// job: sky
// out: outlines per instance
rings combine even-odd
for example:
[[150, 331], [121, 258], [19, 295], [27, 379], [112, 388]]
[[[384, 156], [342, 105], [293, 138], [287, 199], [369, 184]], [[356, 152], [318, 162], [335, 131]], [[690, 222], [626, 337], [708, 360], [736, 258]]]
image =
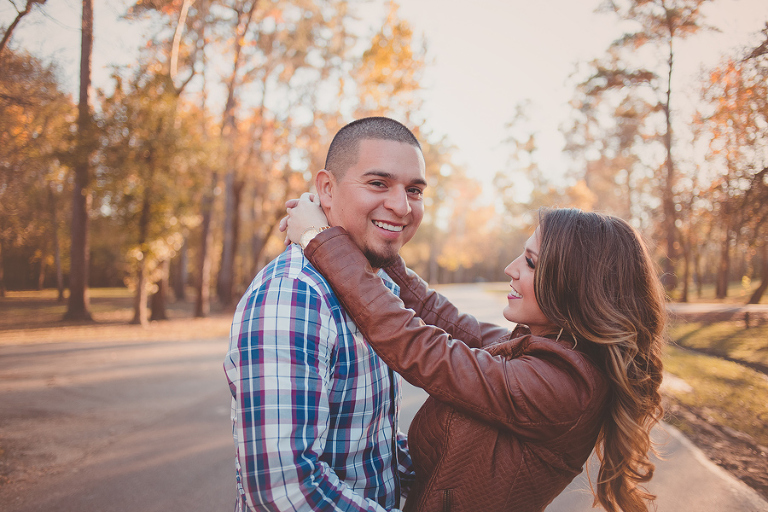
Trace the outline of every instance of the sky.
[[[530, 99], [533, 126], [540, 149], [537, 156], [540, 168], [550, 177], [562, 176], [569, 165], [561, 151], [565, 142], [559, 131], [560, 125], [566, 121], [574, 88], [569, 78], [578, 62], [587, 62], [604, 55], [609, 44], [621, 34], [623, 29], [612, 15], [594, 13], [599, 0], [551, 0], [544, 2], [525, 0], [477, 0], [462, 3], [443, 0], [403, 0], [401, 15], [412, 22], [415, 30], [425, 33], [434, 64], [427, 74], [428, 90], [426, 96], [427, 118], [435, 130], [444, 131], [459, 149], [459, 156], [473, 176], [488, 186], [497, 171], [504, 168], [509, 150], [502, 143], [506, 136], [505, 125], [511, 120], [516, 104]], [[768, 22], [768, 0], [718, 0], [708, 7], [706, 22], [717, 25], [723, 32], [702, 35], [680, 44], [677, 49], [677, 90], [690, 90], [703, 65], [714, 66], [724, 54], [745, 43]], [[686, 102], [687, 94], [681, 94], [672, 101]], [[457, 5], [453, 10], [444, 6], [452, 4]]]
[[[424, 117], [428, 129], [436, 135], [446, 136], [457, 149], [456, 158], [474, 178], [490, 188], [494, 174], [505, 167], [509, 150], [501, 143], [506, 137], [505, 125], [511, 120], [516, 105], [523, 101], [531, 103], [531, 127], [536, 133], [539, 146], [538, 163], [546, 175], [557, 178], [567, 170], [568, 162], [562, 154], [563, 139], [558, 130], [567, 119], [574, 84], [568, 79], [576, 65], [602, 56], [612, 40], [619, 36], [624, 28], [610, 15], [593, 12], [601, 0], [551, 0], [544, 2], [523, 0], [401, 0], [400, 14], [427, 43], [429, 64], [424, 75]], [[689, 106], [696, 80], [703, 67], [715, 65], [722, 57], [744, 45], [757, 41], [758, 33], [768, 20], [768, 0], [717, 0], [705, 8], [706, 22], [719, 28], [721, 32], [702, 34], [680, 43], [677, 48], [675, 84], [679, 108]], [[81, 0], [49, 0], [41, 12], [30, 14], [18, 28], [11, 43], [21, 45], [38, 55], [53, 59], [60, 64], [67, 90], [77, 89], [79, 57]], [[93, 78], [95, 87], [106, 86], [112, 64], [128, 63], [135, 59], [140, 38], [129, 24], [116, 20], [130, 2], [126, 0], [95, 0], [95, 51], [93, 59]], [[384, 12], [383, 0], [372, 0], [358, 3], [365, 19]], [[0, 0], [0, 24], [8, 25], [15, 14], [9, 0]]]

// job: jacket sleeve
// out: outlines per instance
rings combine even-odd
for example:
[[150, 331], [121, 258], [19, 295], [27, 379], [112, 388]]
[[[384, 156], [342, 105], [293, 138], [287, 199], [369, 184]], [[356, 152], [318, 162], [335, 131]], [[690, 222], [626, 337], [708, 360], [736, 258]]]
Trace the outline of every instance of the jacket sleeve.
[[398, 257], [396, 262], [384, 269], [400, 288], [400, 297], [406, 307], [412, 309], [426, 324], [433, 325], [442, 329], [452, 336], [461, 340], [470, 347], [479, 348], [496, 342], [505, 336], [509, 336], [510, 330], [491, 323], [481, 322], [471, 315], [463, 314], [445, 297], [434, 290], [429, 288], [427, 283], [414, 272], [406, 268], [402, 257]]
[[403, 302], [388, 290], [373, 272], [365, 257], [342, 229], [337, 227], [324, 231], [309, 243], [305, 253], [312, 263], [327, 279], [367, 340], [384, 361], [411, 383], [424, 389], [432, 396], [474, 417], [512, 431], [530, 440], [550, 439], [564, 433], [575, 425], [585, 410], [591, 395], [592, 380], [570, 358], [579, 357], [575, 351], [553, 352], [546, 350], [509, 358], [491, 354], [487, 350], [472, 348], [437, 327], [425, 324], [411, 310], [403, 308]]

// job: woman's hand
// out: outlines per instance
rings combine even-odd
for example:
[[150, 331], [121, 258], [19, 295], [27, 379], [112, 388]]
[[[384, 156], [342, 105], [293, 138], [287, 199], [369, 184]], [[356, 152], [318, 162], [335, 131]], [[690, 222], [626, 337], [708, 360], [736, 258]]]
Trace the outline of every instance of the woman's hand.
[[298, 243], [302, 234], [309, 228], [313, 227], [320, 228], [325, 227], [329, 225], [325, 215], [320, 205], [319, 199], [315, 194], [307, 193], [303, 193], [299, 199], [292, 199], [286, 202], [286, 206], [288, 215], [281, 220], [279, 227], [280, 231], [286, 231], [286, 235], [285, 244]]

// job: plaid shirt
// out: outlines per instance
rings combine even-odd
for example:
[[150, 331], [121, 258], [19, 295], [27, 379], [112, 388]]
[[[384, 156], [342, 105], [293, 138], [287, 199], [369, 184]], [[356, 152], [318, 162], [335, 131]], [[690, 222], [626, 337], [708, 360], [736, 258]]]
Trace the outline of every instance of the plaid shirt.
[[[405, 437], [397, 430], [401, 380], [369, 347], [325, 280], [311, 265], [298, 246], [292, 245], [256, 276], [238, 305], [231, 328], [230, 345], [224, 364], [232, 396], [232, 431], [235, 442], [238, 497], [236, 510], [301, 511], [381, 511], [398, 507], [401, 490], [412, 483], [413, 473]], [[400, 289], [381, 271], [386, 284], [396, 294]]]

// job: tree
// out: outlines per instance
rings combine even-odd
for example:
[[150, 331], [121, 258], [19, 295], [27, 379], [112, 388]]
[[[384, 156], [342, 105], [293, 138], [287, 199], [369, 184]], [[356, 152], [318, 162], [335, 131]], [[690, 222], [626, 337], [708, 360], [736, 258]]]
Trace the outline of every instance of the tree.
[[640, 227], [652, 206], [653, 191], [651, 185], [655, 169], [652, 163], [643, 159], [643, 149], [655, 135], [649, 127], [650, 119], [659, 109], [634, 88], [615, 88], [613, 96], [604, 94], [608, 88], [613, 88], [615, 79], [638, 85], [650, 79], [652, 75], [646, 73], [624, 74], [616, 75], [617, 61], [612, 60], [609, 67], [595, 60], [589, 64], [589, 77], [577, 85], [574, 96], [570, 103], [573, 108], [570, 121], [563, 128], [566, 144], [565, 149], [572, 163], [571, 175], [577, 182], [582, 181], [584, 185], [594, 196], [595, 204], [599, 204], [601, 211], [619, 216]]
[[759, 304], [768, 287], [768, 232], [766, 232], [766, 221], [768, 221], [768, 167], [764, 167], [761, 171], [755, 174], [745, 195], [744, 202], [748, 210], [748, 215], [751, 220], [749, 224], [754, 234], [754, 245], [760, 249], [761, 264], [760, 271], [761, 282], [747, 301], [748, 304]]
[[574, 184], [556, 183], [545, 175], [538, 163], [538, 149], [536, 133], [529, 126], [533, 106], [526, 100], [517, 105], [511, 120], [506, 124], [507, 138], [503, 141], [510, 151], [507, 166], [495, 175], [494, 184], [500, 196], [510, 222], [523, 226], [523, 231], [527, 232], [537, 224], [537, 220], [530, 217], [531, 212], [543, 207], [557, 206], [564, 207], [577, 207], [585, 209], [593, 209], [596, 199], [595, 194], [585, 186], [584, 177], [579, 177]]
[[[63, 161], [70, 150], [68, 136], [70, 123], [74, 121], [72, 101], [60, 90], [55, 68], [25, 53], [8, 50], [0, 57], [3, 70], [0, 81], [0, 295], [5, 291], [4, 271], [16, 254], [14, 266], [8, 268], [7, 276], [15, 280], [15, 286], [30, 286], [30, 269], [37, 264], [38, 272], [34, 285], [39, 285], [51, 255], [57, 265], [57, 274], [61, 273], [60, 247], [58, 240], [57, 203], [68, 189]], [[51, 212], [49, 217], [39, 212]]]
[[[196, 191], [196, 201], [200, 206], [199, 225], [202, 232], [196, 288], [195, 316], [207, 316], [210, 309], [209, 298], [209, 285], [213, 236], [214, 192], [219, 184], [219, 165], [215, 161], [221, 157], [220, 152], [209, 144], [211, 138], [207, 109], [208, 92], [206, 87], [207, 49], [210, 43], [209, 33], [219, 20], [214, 11], [215, 2], [208, 0], [184, 0], [180, 2], [173, 0], [159, 0], [151, 2], [137, 2], [129, 11], [129, 16], [135, 18], [158, 15], [161, 19], [160, 29], [153, 43], [157, 54], [151, 58], [164, 70], [178, 97], [197, 75], [201, 77], [199, 93], [200, 106], [197, 121], [197, 130], [200, 136], [199, 143], [209, 151], [210, 158], [198, 158], [197, 176], [211, 184]], [[152, 303], [153, 317], [162, 316], [167, 276], [167, 272], [163, 271], [157, 284], [158, 292]], [[181, 246], [185, 255], [187, 250], [186, 235], [187, 230], [183, 230]], [[161, 262], [161, 268], [167, 269], [167, 262]], [[186, 268], [180, 270], [180, 275], [186, 275]]]
[[225, 206], [224, 227], [221, 262], [217, 283], [217, 293], [220, 300], [225, 306], [232, 302], [232, 287], [234, 280], [235, 256], [239, 232], [239, 209], [243, 186], [243, 181], [238, 175], [237, 157], [235, 153], [235, 143], [237, 136], [236, 107], [239, 87], [242, 83], [241, 68], [246, 61], [246, 55], [244, 50], [257, 7], [258, 0], [235, 1], [231, 7], [233, 12], [232, 21], [232, 35], [230, 39], [232, 46], [232, 65], [231, 72], [225, 83], [227, 95], [221, 122], [221, 143], [225, 150], [225, 159], [227, 168], [224, 179], [225, 186], [224, 193]]
[[[345, 26], [348, 19], [346, 1], [328, 1], [306, 0], [290, 2], [275, 0], [256, 4], [250, 11], [247, 4], [235, 10], [242, 21], [226, 33], [238, 33], [245, 44], [240, 46], [237, 40], [231, 41], [233, 48], [228, 54], [233, 57], [232, 74], [226, 77], [227, 100], [222, 122], [222, 143], [229, 150], [224, 181], [224, 222], [220, 269], [217, 278], [217, 293], [222, 305], [228, 305], [244, 289], [234, 289], [239, 284], [237, 254], [250, 249], [252, 253], [242, 259], [257, 262], [268, 238], [282, 213], [284, 201], [292, 189], [294, 193], [306, 188], [305, 184], [298, 189], [291, 186], [294, 174], [299, 173], [297, 162], [311, 164], [316, 156], [307, 152], [314, 144], [304, 144], [303, 139], [327, 131], [327, 123], [336, 124], [340, 113], [326, 110], [323, 99], [331, 97], [348, 63], [344, 58], [351, 42]], [[250, 247], [241, 243], [246, 209], [254, 222]], [[252, 266], [246, 263], [239, 266], [245, 270]], [[252, 274], [246, 271], [245, 277], [249, 282]]]
[[402, 119], [405, 124], [420, 124], [410, 121], [413, 114], [418, 112], [421, 106], [421, 82], [426, 62], [426, 48], [423, 44], [419, 46], [409, 23], [401, 18], [398, 13], [399, 7], [395, 2], [389, 1], [385, 23], [373, 36], [353, 74], [357, 89], [358, 106], [356, 110], [356, 117], [383, 115]]
[[[454, 163], [453, 153], [455, 149], [445, 137], [435, 140], [422, 134], [420, 139], [426, 167], [425, 173], [428, 184], [424, 194], [425, 211], [421, 226], [411, 242], [402, 248], [401, 253], [406, 260], [420, 275], [433, 284], [438, 284], [445, 278], [441, 269], [441, 256], [446, 245], [446, 232], [452, 229], [447, 219], [455, 219], [457, 213], [469, 214], [474, 206], [468, 202], [462, 202], [458, 196], [461, 192], [462, 185], [476, 193], [478, 184], [467, 177], [464, 169]], [[456, 271], [459, 266], [455, 265], [451, 270]], [[474, 193], [470, 200], [475, 200]]]
[[[35, 5], [43, 5], [48, 0], [26, 0], [24, 8], [20, 10], [14, 6], [16, 8], [17, 14], [13, 21], [5, 31], [2, 38], [0, 41], [0, 56], [8, 44], [14, 31], [22, 19], [24, 17], [30, 13]], [[11, 1], [12, 5], [13, 1]]]
[[69, 286], [70, 292], [64, 320], [92, 321], [89, 304], [88, 287], [89, 263], [89, 214], [92, 202], [90, 186], [91, 174], [91, 157], [93, 150], [93, 124], [89, 98], [91, 79], [91, 59], [93, 43], [93, 11], [92, 0], [82, 0], [82, 26], [79, 99], [78, 108], [76, 161], [74, 167], [74, 184], [72, 197], [71, 246]]
[[650, 84], [660, 93], [659, 104], [664, 115], [664, 127], [661, 136], [665, 150], [665, 157], [661, 187], [663, 237], [666, 244], [666, 256], [664, 260], [665, 282], [668, 289], [676, 288], [675, 271], [675, 261], [677, 257], [677, 237], [675, 195], [678, 178], [673, 157], [672, 82], [675, 59], [674, 43], [680, 39], [684, 39], [706, 28], [702, 23], [701, 7], [710, 0], [606, 0], [598, 10], [605, 12], [613, 12], [620, 20], [633, 22], [637, 28], [626, 33], [611, 44], [611, 50], [623, 51], [625, 59], [635, 56], [639, 50], [649, 44], [666, 52], [666, 70], [658, 75], [665, 77], [661, 84], [655, 85], [656, 75], [652, 70], [612, 67], [603, 70], [594, 77], [605, 81], [604, 90], [620, 87]]
[[126, 250], [133, 265], [132, 282], [135, 292], [133, 323], [146, 325], [148, 321], [146, 306], [148, 294], [154, 282], [163, 279], [164, 263], [180, 244], [178, 233], [182, 227], [179, 219], [183, 216], [183, 207], [194, 187], [177, 188], [179, 184], [189, 180], [177, 170], [187, 167], [178, 160], [192, 157], [195, 151], [187, 147], [191, 154], [181, 156], [181, 124], [177, 117], [179, 96], [168, 75], [148, 73], [146, 69], [140, 69], [127, 85], [118, 77], [112, 96], [102, 101], [103, 161], [99, 173], [99, 182], [108, 201], [104, 205], [112, 218], [121, 223], [129, 245]]
[[[768, 216], [765, 180], [765, 168], [768, 164], [768, 78], [768, 55], [760, 51], [763, 42], [742, 59], [728, 58], [711, 71], [702, 91], [702, 97], [708, 106], [698, 122], [709, 132], [708, 156], [711, 184], [708, 193], [720, 232], [720, 253], [717, 277], [716, 296], [722, 298], [726, 297], [731, 268], [731, 258], [734, 245], [739, 238], [748, 240], [749, 245], [763, 247], [766, 236], [764, 223]], [[768, 26], [763, 35], [768, 43]]]
[[466, 175], [462, 168], [457, 170], [450, 175], [451, 195], [449, 202], [443, 203], [443, 217], [445, 225], [440, 236], [440, 249], [434, 257], [430, 250], [430, 259], [434, 258], [436, 263], [443, 271], [445, 282], [466, 282], [472, 280], [472, 271], [474, 267], [484, 262], [492, 253], [488, 243], [492, 222], [496, 214], [494, 205], [485, 204], [480, 201], [482, 190], [480, 183]]

